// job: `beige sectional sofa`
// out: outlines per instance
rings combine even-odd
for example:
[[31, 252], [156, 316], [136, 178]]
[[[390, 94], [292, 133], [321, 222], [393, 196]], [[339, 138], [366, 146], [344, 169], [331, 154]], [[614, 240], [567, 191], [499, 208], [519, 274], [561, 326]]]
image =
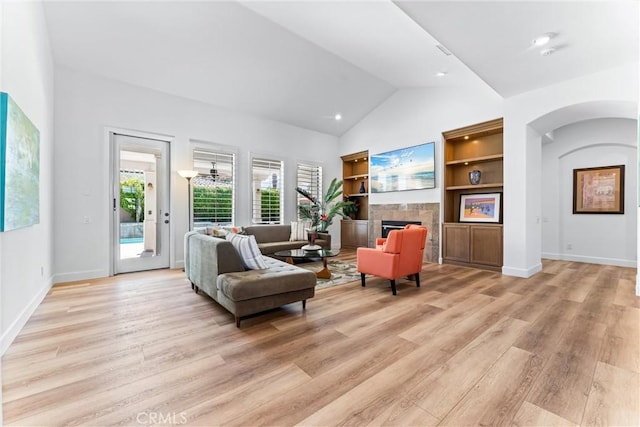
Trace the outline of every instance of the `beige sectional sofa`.
[[239, 254], [229, 241], [194, 231], [186, 234], [184, 239], [185, 249], [185, 272], [196, 294], [200, 289], [233, 314], [238, 328], [242, 318], [247, 316], [294, 302], [301, 301], [304, 310], [306, 307], [306, 300], [313, 297], [315, 293], [316, 275], [312, 272], [263, 255], [268, 268], [263, 270], [245, 270]]
[[[278, 251], [294, 249], [299, 249], [304, 245], [308, 244], [308, 240], [302, 240], [290, 241], [291, 229], [291, 225], [257, 225], [244, 227], [244, 233], [248, 235], [254, 235], [258, 244], [259, 249], [263, 255], [271, 255]], [[327, 233], [318, 233], [318, 237], [315, 243], [326, 249], [331, 249], [331, 236]]]

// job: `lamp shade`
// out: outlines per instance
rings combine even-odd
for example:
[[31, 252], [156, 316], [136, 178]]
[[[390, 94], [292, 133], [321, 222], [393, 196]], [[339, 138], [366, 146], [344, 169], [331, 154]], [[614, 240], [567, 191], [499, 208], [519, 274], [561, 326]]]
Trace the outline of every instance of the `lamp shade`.
[[198, 172], [193, 170], [179, 170], [178, 173], [181, 177], [188, 179], [194, 178], [194, 177], [198, 175]]

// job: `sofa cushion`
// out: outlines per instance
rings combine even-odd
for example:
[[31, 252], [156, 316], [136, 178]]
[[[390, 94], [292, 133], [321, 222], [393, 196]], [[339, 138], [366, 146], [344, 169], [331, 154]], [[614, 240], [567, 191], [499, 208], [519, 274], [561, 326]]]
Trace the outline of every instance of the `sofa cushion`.
[[313, 272], [264, 256], [264, 262], [268, 265], [268, 269], [228, 273], [218, 276], [217, 282], [219, 291], [232, 301], [240, 301], [316, 287], [316, 276]]
[[240, 256], [245, 267], [245, 268], [253, 270], [266, 269], [267, 266], [263, 259], [262, 254], [259, 249], [254, 236], [241, 235], [233, 233], [230, 233], [225, 236], [225, 239], [231, 242]]
[[291, 229], [290, 225], [257, 225], [253, 226], [249, 226], [245, 227], [245, 234], [255, 236], [257, 243], [288, 241], [291, 233]]

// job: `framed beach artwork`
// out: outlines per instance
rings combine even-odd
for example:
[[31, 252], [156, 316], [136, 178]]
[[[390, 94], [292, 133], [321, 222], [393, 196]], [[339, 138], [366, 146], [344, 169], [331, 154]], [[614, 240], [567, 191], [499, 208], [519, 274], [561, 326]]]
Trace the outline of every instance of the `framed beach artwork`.
[[477, 193], [475, 194], [464, 194], [460, 195], [460, 222], [474, 222], [497, 223], [501, 223], [501, 197], [502, 193]]
[[616, 165], [614, 166], [599, 167], [576, 169], [573, 170], [573, 214], [624, 214], [624, 183], [625, 165]]
[[0, 92], [0, 231], [7, 231], [30, 226], [39, 223], [39, 176], [40, 156], [39, 131], [15, 102], [7, 93]]
[[370, 156], [370, 174], [371, 180], [370, 189], [372, 193], [426, 189], [435, 189], [435, 142], [428, 143], [381, 153]]

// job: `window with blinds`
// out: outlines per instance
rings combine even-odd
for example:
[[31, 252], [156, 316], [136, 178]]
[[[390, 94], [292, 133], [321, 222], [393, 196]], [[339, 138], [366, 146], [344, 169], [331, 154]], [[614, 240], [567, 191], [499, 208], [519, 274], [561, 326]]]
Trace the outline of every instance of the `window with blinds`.
[[[322, 168], [321, 166], [298, 163], [297, 166], [297, 177], [296, 186], [305, 190], [317, 199], [322, 199]], [[297, 210], [298, 220], [301, 220], [299, 213], [300, 211], [300, 206], [304, 206], [311, 207], [311, 202], [305, 197], [298, 193], [297, 193]]]
[[234, 153], [217, 152], [201, 150], [193, 150], [193, 162], [194, 170], [198, 171], [199, 175], [192, 179], [193, 203], [193, 213], [194, 227], [201, 227], [209, 225], [230, 225], [234, 223], [235, 205], [234, 201], [235, 167], [235, 157]]
[[253, 158], [251, 163], [252, 177], [253, 200], [252, 213], [252, 222], [256, 224], [280, 224], [282, 220], [281, 214], [283, 165], [282, 161], [262, 158]]

